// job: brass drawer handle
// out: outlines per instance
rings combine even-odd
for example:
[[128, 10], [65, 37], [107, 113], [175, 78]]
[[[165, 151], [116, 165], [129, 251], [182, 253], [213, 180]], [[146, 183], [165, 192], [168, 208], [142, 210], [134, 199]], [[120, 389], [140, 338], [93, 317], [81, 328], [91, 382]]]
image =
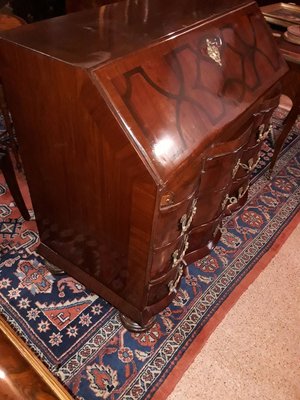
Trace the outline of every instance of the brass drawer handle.
[[237, 203], [239, 198], [240, 198], [238, 195], [238, 198], [234, 196], [231, 196], [230, 198], [229, 194], [226, 194], [226, 196], [223, 201], [222, 205], [222, 209], [223, 211], [229, 202], [229, 206], [230, 205]]
[[243, 187], [239, 188], [238, 195], [238, 199], [240, 199], [245, 195], [249, 188], [249, 183], [243, 190]]
[[190, 227], [194, 216], [197, 210], [196, 203], [197, 205], [197, 201], [195, 198], [192, 203], [191, 209], [189, 215], [185, 214], [181, 217], [180, 221], [181, 227], [181, 233], [185, 233], [189, 228]]
[[231, 198], [227, 193], [225, 198], [223, 201], [222, 205], [222, 209], [223, 211], [228, 203], [231, 204], [229, 205], [235, 204], [239, 201], [238, 200], [242, 198], [246, 193], [249, 188], [249, 183], [245, 188], [241, 187], [239, 188], [238, 193], [238, 197], [232, 196]]
[[273, 127], [271, 123], [268, 128], [268, 129], [265, 130], [265, 124], [261, 124], [258, 129], [259, 133], [257, 140], [257, 144], [258, 143], [262, 141], [265, 140], [272, 131]]
[[229, 202], [230, 205], [233, 204], [237, 203], [238, 199], [237, 197], [233, 196], [231, 197], [227, 194], [222, 204], [222, 208], [224, 209]]
[[219, 230], [221, 233], [222, 235], [225, 231], [226, 233], [226, 229], [220, 226], [222, 225], [220, 223], [216, 228], [213, 233], [213, 237], [215, 238]]
[[177, 267], [179, 265], [176, 279], [175, 280], [171, 280], [168, 284], [169, 292], [169, 294], [173, 293], [177, 293], [177, 287], [183, 274], [183, 268], [188, 264], [184, 261], [184, 257], [189, 245], [188, 240], [188, 235], [184, 235], [184, 247], [180, 255], [179, 254], [179, 250], [177, 249], [172, 255], [173, 261], [172, 265], [172, 269]]
[[214, 231], [213, 233], [213, 237], [215, 238], [220, 228], [220, 225], [218, 225]]
[[241, 159], [238, 159], [238, 160], [232, 171], [232, 178], [234, 178], [239, 168]]
[[181, 278], [183, 274], [183, 265], [181, 265], [178, 270], [177, 276], [175, 280], [171, 280], [168, 284], [169, 292], [169, 294], [176, 293], [177, 293], [179, 283]]
[[175, 250], [173, 254], [172, 255], [173, 262], [172, 263], [172, 269], [177, 267], [179, 264], [184, 263], [186, 266], [186, 262], [184, 261], [184, 257], [189, 245], [188, 239], [188, 235], [186, 235], [184, 236], [184, 240], [183, 242], [184, 246], [182, 251], [180, 255], [179, 253], [179, 249]]
[[229, 201], [230, 198], [228, 193], [227, 193], [222, 203], [221, 208], [222, 206], [222, 211], [224, 210], [226, 206], [228, 201]]
[[246, 164], [242, 164], [244, 163], [239, 162], [239, 166], [246, 170], [246, 171], [251, 172], [255, 169], [258, 164], [260, 160], [260, 158], [259, 156], [257, 160], [254, 164], [254, 160], [253, 158], [249, 159], [248, 164], [248, 165]]

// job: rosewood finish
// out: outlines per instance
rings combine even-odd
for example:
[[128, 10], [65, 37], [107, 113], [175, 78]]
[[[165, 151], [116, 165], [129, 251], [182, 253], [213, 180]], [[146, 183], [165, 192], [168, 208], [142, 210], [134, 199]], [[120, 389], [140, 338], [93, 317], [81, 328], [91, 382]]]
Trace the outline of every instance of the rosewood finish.
[[180, 0], [169, 1], [147, 0], [140, 2], [122, 2], [34, 24], [1, 35], [0, 50], [2, 63], [0, 69], [16, 126], [41, 240], [38, 250], [50, 263], [59, 266], [119, 309], [125, 326], [133, 330], [147, 329], [153, 322], [153, 317], [171, 302], [178, 290], [186, 262], [195, 261], [209, 252], [221, 236], [222, 217], [245, 202], [251, 173], [257, 161], [259, 149], [268, 132], [268, 120], [280, 93], [279, 79], [286, 73], [287, 67], [255, 2]]
[[39, 359], [32, 352], [17, 335], [16, 333], [2, 317], [0, 317], [0, 350], [1, 354], [0, 367], [0, 395], [1, 399], [10, 400], [72, 400], [73, 398], [66, 390], [47, 369]]

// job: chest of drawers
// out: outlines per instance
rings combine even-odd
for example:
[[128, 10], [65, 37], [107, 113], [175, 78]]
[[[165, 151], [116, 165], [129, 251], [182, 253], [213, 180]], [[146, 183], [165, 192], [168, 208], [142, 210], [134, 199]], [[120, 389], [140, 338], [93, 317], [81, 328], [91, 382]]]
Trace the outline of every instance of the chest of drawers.
[[30, 25], [2, 34], [0, 44], [1, 62], [0, 71], [17, 132], [41, 241], [38, 251], [51, 263], [57, 265], [118, 308], [125, 326], [133, 330], [145, 329], [151, 325], [154, 316], [172, 301], [179, 287], [185, 263], [194, 261], [207, 254], [219, 239], [223, 215], [241, 206], [246, 199], [250, 173], [256, 164], [260, 146], [268, 129], [268, 121], [280, 93], [279, 81], [288, 69], [276, 47], [256, 3], [247, 1], [146, 1], [122, 2]]

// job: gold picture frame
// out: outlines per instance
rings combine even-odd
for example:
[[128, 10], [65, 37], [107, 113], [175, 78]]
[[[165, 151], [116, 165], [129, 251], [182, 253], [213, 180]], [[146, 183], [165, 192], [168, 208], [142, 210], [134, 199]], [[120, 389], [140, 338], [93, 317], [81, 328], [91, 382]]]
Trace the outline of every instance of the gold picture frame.
[[277, 3], [265, 6], [260, 8], [262, 13], [267, 21], [273, 24], [285, 27], [295, 24], [300, 26], [300, 6], [292, 4], [284, 3]]
[[33, 352], [17, 334], [4, 318], [1, 314], [0, 316], [0, 330], [12, 344], [17, 350], [20, 354], [20, 356], [27, 360], [31, 366], [56, 396], [58, 400], [74, 400], [74, 398], [67, 390], [58, 380], [48, 369], [38, 357]]

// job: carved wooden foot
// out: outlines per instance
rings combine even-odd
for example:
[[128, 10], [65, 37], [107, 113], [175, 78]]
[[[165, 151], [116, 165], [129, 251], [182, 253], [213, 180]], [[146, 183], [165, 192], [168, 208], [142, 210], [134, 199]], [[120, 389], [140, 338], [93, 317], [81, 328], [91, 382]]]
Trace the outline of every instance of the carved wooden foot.
[[138, 333], [143, 332], [148, 330], [153, 326], [155, 321], [155, 317], [152, 317], [149, 321], [145, 326], [141, 326], [137, 323], [132, 320], [128, 317], [120, 313], [119, 316], [121, 321], [123, 325], [128, 331]]
[[48, 271], [52, 273], [50, 274], [57, 275], [61, 275], [65, 273], [62, 269], [53, 264], [48, 261], [45, 260], [45, 264]]

